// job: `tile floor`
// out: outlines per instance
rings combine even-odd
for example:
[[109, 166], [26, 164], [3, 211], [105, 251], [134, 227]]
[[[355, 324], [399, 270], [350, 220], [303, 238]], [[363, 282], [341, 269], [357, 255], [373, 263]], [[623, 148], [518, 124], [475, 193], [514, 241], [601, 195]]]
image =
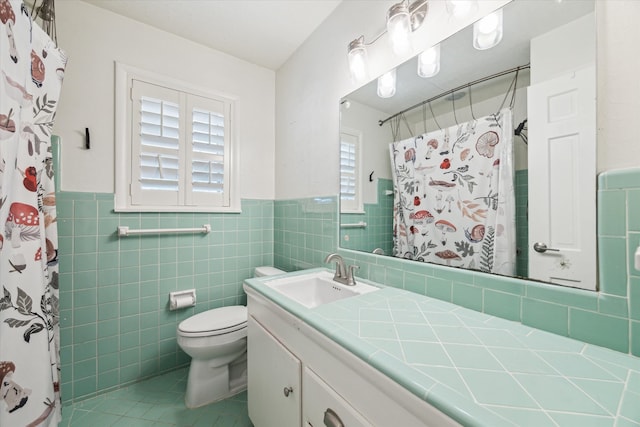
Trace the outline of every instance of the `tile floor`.
[[62, 413], [63, 418], [60, 427], [223, 427], [252, 427], [247, 411], [247, 394], [244, 392], [223, 401], [192, 410], [187, 409], [184, 404], [184, 394], [188, 369], [184, 368], [137, 383], [125, 388], [117, 390], [69, 405], [63, 406]]

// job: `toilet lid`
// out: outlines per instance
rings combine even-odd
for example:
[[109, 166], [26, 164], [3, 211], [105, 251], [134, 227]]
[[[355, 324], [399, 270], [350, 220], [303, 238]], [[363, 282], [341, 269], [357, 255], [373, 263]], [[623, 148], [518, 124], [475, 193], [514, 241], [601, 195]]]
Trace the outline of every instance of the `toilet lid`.
[[217, 335], [235, 331], [242, 328], [246, 327], [247, 319], [247, 310], [245, 306], [227, 306], [203, 312], [190, 317], [181, 322], [178, 326], [178, 330], [183, 333], [192, 334], [208, 333], [210, 335]]

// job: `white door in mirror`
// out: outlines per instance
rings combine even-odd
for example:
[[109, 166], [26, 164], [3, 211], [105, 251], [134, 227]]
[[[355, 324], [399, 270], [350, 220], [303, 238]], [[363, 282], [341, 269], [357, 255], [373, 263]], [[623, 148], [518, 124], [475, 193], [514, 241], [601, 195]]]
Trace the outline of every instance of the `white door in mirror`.
[[558, 284], [592, 290], [596, 290], [596, 238], [593, 232], [596, 228], [596, 169], [596, 152], [595, 125], [596, 121], [595, 66], [589, 66], [556, 78], [532, 85], [528, 88], [529, 168], [529, 277]]

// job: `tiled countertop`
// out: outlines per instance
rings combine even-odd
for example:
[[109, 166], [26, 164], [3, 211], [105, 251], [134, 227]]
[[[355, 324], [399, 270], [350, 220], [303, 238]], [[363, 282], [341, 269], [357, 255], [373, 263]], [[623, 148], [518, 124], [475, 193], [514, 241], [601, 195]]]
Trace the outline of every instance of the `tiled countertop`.
[[391, 287], [383, 287], [378, 291], [308, 309], [262, 284], [267, 278], [246, 280], [246, 284], [335, 341], [415, 394], [462, 424], [474, 426], [576, 426], [613, 427], [640, 426], [640, 358], [549, 333], [442, 301]]

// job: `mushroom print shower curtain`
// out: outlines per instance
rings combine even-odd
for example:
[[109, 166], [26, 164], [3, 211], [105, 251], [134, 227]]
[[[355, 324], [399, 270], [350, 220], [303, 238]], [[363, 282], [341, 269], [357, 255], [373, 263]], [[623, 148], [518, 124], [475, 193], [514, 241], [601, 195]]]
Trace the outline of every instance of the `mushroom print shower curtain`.
[[31, 20], [27, 7], [16, 0], [0, 0], [0, 364], [0, 427], [57, 426], [60, 420], [59, 371], [57, 232], [51, 144], [50, 137], [66, 62], [65, 57], [46, 34]]
[[514, 274], [516, 257], [515, 236], [515, 200], [513, 182], [512, 137], [512, 111], [504, 108], [500, 113], [390, 144], [390, 149], [394, 190], [394, 256], [428, 262], [509, 275]]

